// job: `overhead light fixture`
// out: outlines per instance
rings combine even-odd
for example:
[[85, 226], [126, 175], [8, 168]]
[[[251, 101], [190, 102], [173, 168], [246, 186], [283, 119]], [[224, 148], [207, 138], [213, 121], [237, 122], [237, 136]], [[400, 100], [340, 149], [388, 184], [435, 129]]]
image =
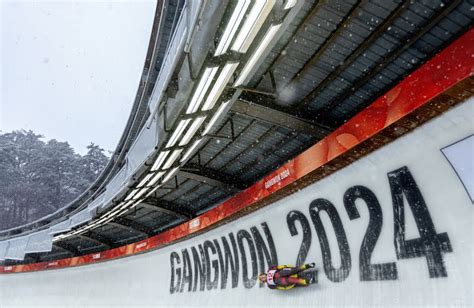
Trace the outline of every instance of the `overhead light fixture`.
[[[110, 211], [104, 215], [103, 215], [99, 221], [104, 220], [111, 217], [115, 217], [117, 214], [117, 212], [124, 208], [128, 207], [129, 205], [133, 204], [134, 200], [130, 200], [126, 202], [122, 202], [116, 206]], [[136, 189], [137, 191], [139, 190], [137, 189]]]
[[149, 182], [148, 186], [152, 186], [166, 173], [163, 171], [159, 172], [152, 178], [153, 179]]
[[131, 199], [138, 191], [138, 189], [134, 189], [131, 193], [129, 193], [125, 199], [127, 201]]
[[99, 225], [103, 224], [108, 218], [108, 215], [107, 217], [105, 216], [104, 216], [101, 218], [97, 221], [96, 221], [95, 225], [99, 226]]
[[184, 149], [177, 149], [173, 151], [173, 152], [170, 156], [166, 162], [163, 167], [163, 169], [167, 169], [171, 167], [183, 150]]
[[230, 100], [221, 105], [215, 113], [207, 125], [203, 133], [203, 135], [204, 135], [208, 134], [226, 108], [230, 103]]
[[102, 223], [105, 224], [106, 224], [114, 219], [114, 217], [112, 217], [107, 219]]
[[271, 11], [275, 3], [275, 0], [259, 0], [255, 1], [248, 15], [233, 44], [231, 49], [238, 52], [243, 53], [247, 52], [248, 49], [267, 17]]
[[140, 197], [148, 191], [148, 188], [144, 188], [142, 189], [135, 195], [133, 199], [135, 200], [140, 199]]
[[297, 0], [288, 0], [288, 2], [287, 0], [283, 9], [286, 10], [292, 8], [297, 2]]
[[134, 205], [133, 203], [131, 207], [130, 207], [131, 209], [135, 207], [141, 203], [145, 200], [145, 198], [141, 198], [143, 199], [140, 199], [135, 202], [134, 201]]
[[137, 186], [139, 188], [145, 185], [150, 179], [153, 175], [153, 173], [146, 175], [140, 182]]
[[[130, 200], [130, 201], [123, 205], [122, 208], [127, 208], [131, 206], [136, 201], [134, 200]], [[134, 199], [138, 199], [140, 197], [137, 195], [141, 194], [141, 193], [144, 189], [146, 192], [147, 188], [143, 188], [141, 191], [134, 196]]]
[[91, 229], [93, 229], [97, 227], [101, 224], [101, 221], [96, 221], [91, 224]]
[[121, 211], [120, 211], [117, 216], [117, 217], [120, 216], [121, 216], [128, 212], [130, 209], [125, 209]]
[[107, 218], [115, 216], [116, 209], [109, 211], [108, 213], [103, 216], [103, 220], [106, 220]]
[[261, 56], [275, 36], [278, 32], [282, 24], [278, 24], [270, 27], [266, 33], [264, 37], [255, 51], [242, 70], [239, 76], [234, 84], [234, 87], [241, 85], [246, 79], [254, 68], [258, 60], [261, 59]]
[[158, 156], [154, 164], [150, 170], [151, 171], [155, 171], [159, 169], [169, 153], [171, 152], [169, 151], [162, 151]]
[[118, 212], [122, 209], [126, 207], [124, 203], [120, 208], [117, 208], [112, 211], [107, 214], [109, 215], [104, 215], [104, 220], [111, 219], [117, 216]]
[[184, 119], [186, 120], [181, 120], [177, 127], [174, 131], [166, 146], [168, 148], [174, 146], [181, 135], [191, 120], [192, 119]]
[[184, 136], [181, 140], [179, 144], [181, 146], [188, 144], [191, 139], [196, 133], [198, 129], [199, 129], [206, 118], [205, 116], [201, 116], [201, 117], [196, 118], [189, 128]]
[[186, 112], [188, 114], [194, 113], [198, 110], [201, 103], [213, 79], [219, 68], [218, 65], [214, 67], [207, 67], [204, 72], [200, 80], [196, 89], [195, 90]]
[[179, 169], [179, 167], [176, 167], [174, 168], [168, 172], [168, 173], [163, 180], [163, 183], [165, 183], [169, 180], [176, 174]]
[[227, 25], [223, 33], [219, 43], [213, 56], [218, 56], [226, 53], [235, 34], [251, 2], [250, 0], [239, 0], [236, 5]]
[[80, 229], [83, 231], [85, 231], [89, 229], [93, 227], [91, 225], [87, 225], [83, 227]]
[[[155, 186], [148, 192], [144, 198], [146, 199], [148, 197], [152, 194], [159, 188], [165, 184], [162, 183], [160, 184], [159, 184]], [[164, 171], [163, 174], [165, 173]]]
[[200, 144], [203, 140], [204, 139], [197, 139], [189, 149], [188, 147], [188, 149], [183, 156], [180, 161], [182, 162], [186, 161], [189, 157]]
[[222, 70], [206, 100], [203, 106], [202, 110], [204, 111], [212, 109], [232, 76], [239, 63], [227, 63]]

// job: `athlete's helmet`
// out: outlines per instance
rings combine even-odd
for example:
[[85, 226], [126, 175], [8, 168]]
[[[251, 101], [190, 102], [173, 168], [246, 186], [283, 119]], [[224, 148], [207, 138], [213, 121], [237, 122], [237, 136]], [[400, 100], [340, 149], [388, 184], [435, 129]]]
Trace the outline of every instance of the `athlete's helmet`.
[[266, 273], [263, 273], [259, 274], [258, 278], [261, 283], [266, 283], [267, 281], [267, 275]]

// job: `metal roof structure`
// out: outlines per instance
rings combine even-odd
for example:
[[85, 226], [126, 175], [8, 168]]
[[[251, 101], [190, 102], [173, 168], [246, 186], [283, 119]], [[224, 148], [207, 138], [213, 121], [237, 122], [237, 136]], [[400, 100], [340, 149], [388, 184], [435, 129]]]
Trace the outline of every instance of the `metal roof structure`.
[[[236, 99], [228, 108], [224, 117], [217, 122], [214, 131], [206, 135], [187, 162], [164, 184], [137, 205], [99, 227], [55, 241], [51, 252], [28, 253], [24, 261], [6, 260], [5, 264], [27, 263], [53, 260], [105, 250], [149, 237], [209, 210], [231, 196], [254, 183], [268, 173], [323, 138], [391, 88], [443, 48], [472, 27], [474, 18], [473, 1], [467, 0], [439, 1], [387, 1], [349, 0], [313, 1], [303, 1], [266, 56], [264, 52], [251, 79], [224, 95]], [[182, 13], [184, 1], [159, 1], [153, 32], [156, 38], [151, 40], [144, 73], [149, 78], [140, 85], [132, 116], [133, 120], [127, 129], [130, 142], [146, 124], [150, 113], [148, 99], [152, 96], [155, 83], [165, 60], [172, 36], [177, 29], [177, 21]], [[217, 49], [218, 37], [222, 36], [227, 21], [231, 18], [232, 7], [238, 5], [239, 1], [223, 1], [219, 6], [200, 16], [199, 27], [210, 39], [202, 39], [202, 46], [210, 46], [211, 53]], [[175, 73], [166, 92], [167, 102], [158, 108], [165, 119], [173, 119], [173, 101], [181, 96], [189, 97], [190, 92], [180, 84], [180, 74]], [[171, 134], [177, 126], [165, 122], [161, 134]], [[272, 21], [287, 20], [278, 10], [271, 17]], [[180, 64], [192, 66], [194, 59], [184, 57]], [[229, 52], [221, 57], [225, 61], [237, 56]], [[121, 160], [119, 155], [113, 157], [113, 163]], [[144, 178], [137, 172], [137, 183]], [[260, 32], [256, 40], [265, 39]], [[190, 74], [198, 77], [198, 71]]]

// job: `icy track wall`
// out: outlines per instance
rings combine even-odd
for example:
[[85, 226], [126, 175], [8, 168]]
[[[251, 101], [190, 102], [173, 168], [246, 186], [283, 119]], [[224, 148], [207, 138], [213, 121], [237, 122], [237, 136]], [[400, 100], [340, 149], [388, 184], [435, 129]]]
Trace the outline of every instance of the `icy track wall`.
[[[403, 137], [332, 175], [250, 215], [199, 236], [153, 252], [127, 258], [75, 268], [0, 276], [0, 308], [21, 305], [42, 306], [85, 306], [90, 305], [133, 306], [172, 305], [257, 306], [269, 305], [304, 306], [344, 305], [355, 306], [378, 305], [443, 305], [472, 306], [473, 272], [473, 160], [474, 138], [473, 133], [474, 103], [471, 99]], [[316, 262], [319, 273], [319, 284], [307, 288], [288, 291], [272, 291], [258, 285], [257, 274], [267, 268], [268, 263], [299, 264], [303, 262]]]

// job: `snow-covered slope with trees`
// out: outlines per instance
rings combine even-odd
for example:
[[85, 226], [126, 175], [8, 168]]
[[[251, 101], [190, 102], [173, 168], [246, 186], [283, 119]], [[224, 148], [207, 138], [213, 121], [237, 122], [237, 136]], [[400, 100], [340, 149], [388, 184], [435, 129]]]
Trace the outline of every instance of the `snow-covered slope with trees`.
[[98, 176], [108, 162], [108, 158], [100, 147], [92, 143], [87, 148], [87, 153], [83, 155], [77, 154], [68, 143], [55, 140], [44, 140], [43, 136], [30, 131], [14, 131], [6, 133], [0, 133], [0, 231], [28, 223], [52, 213], [71, 202], [89, 187]]

